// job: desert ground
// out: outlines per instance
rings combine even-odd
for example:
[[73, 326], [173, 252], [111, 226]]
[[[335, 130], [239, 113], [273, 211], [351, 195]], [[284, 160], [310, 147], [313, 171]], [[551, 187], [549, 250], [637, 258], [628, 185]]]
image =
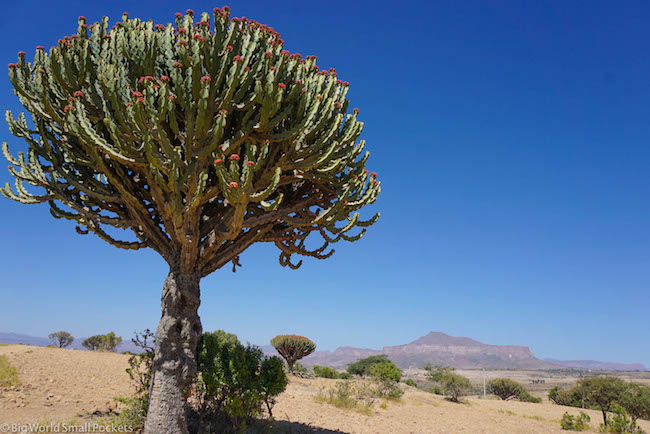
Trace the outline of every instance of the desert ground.
[[[578, 409], [556, 405], [546, 401], [540, 404], [484, 399], [474, 396], [464, 398], [465, 404], [453, 404], [442, 397], [404, 385], [405, 393], [400, 402], [389, 402], [385, 408], [375, 404], [371, 415], [365, 415], [314, 401], [314, 397], [340, 380], [291, 378], [287, 390], [280, 395], [273, 411], [275, 422], [272, 432], [374, 433], [560, 433], [559, 421], [566, 410], [577, 415]], [[21, 381], [19, 386], [0, 390], [0, 423], [50, 423], [74, 421], [79, 424], [100, 419], [109, 412], [117, 409], [113, 397], [132, 394], [132, 387], [126, 372], [128, 356], [114, 353], [67, 350], [17, 345], [2, 345], [0, 351], [17, 370]], [[543, 390], [558, 384], [566, 384], [576, 380], [557, 373], [529, 371], [458, 371], [479, 385], [483, 377], [509, 376], [529, 386], [532, 379], [545, 378], [545, 383], [535, 383], [534, 393], [543, 396]], [[598, 411], [585, 410], [592, 418], [592, 430], [596, 431], [601, 417]], [[641, 421], [639, 426], [650, 432], [650, 421]], [[408, 374], [417, 380], [421, 372], [414, 371]], [[632, 378], [636, 374], [624, 374]]]

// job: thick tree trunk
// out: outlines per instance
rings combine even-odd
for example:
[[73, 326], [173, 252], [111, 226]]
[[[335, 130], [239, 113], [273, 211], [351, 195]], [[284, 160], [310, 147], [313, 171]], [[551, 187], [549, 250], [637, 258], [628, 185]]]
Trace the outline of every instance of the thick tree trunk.
[[194, 274], [182, 274], [172, 269], [164, 283], [162, 299], [162, 316], [156, 331], [155, 340], [156, 345], [148, 413], [145, 425], [145, 434], [187, 434], [186, 391], [195, 377], [197, 369], [196, 360], [197, 345], [202, 331], [200, 319], [197, 312], [200, 302], [199, 276]]

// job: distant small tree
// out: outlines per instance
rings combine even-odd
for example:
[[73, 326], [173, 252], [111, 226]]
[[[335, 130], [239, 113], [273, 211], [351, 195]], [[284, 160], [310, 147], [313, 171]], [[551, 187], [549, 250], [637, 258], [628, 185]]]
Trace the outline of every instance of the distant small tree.
[[471, 382], [466, 378], [454, 372], [454, 368], [446, 366], [426, 364], [424, 368], [427, 372], [427, 378], [432, 381], [439, 384], [442, 392], [453, 402], [459, 402], [459, 398], [464, 395], [472, 389]]
[[74, 342], [74, 338], [69, 332], [63, 331], [58, 331], [47, 336], [54, 344], [60, 348], [65, 348], [69, 346]]
[[324, 366], [314, 365], [313, 368], [313, 372], [315, 377], [331, 379], [335, 379], [339, 377], [339, 372], [335, 369], [328, 367]]
[[115, 332], [110, 332], [102, 337], [103, 339], [101, 349], [108, 351], [115, 351], [118, 346], [122, 343], [122, 339], [120, 336], [116, 336]]
[[627, 387], [626, 383], [622, 379], [614, 377], [591, 377], [580, 380], [575, 387], [576, 391], [583, 396], [588, 403], [601, 410], [603, 417], [603, 422], [606, 427], [609, 423], [606, 413], [613, 410], [615, 404], [619, 403], [623, 394]]
[[270, 418], [272, 418], [272, 409], [276, 401], [276, 396], [283, 392], [286, 388], [288, 381], [284, 368], [284, 364], [280, 358], [275, 356], [268, 358], [263, 358], [260, 369], [259, 380], [259, 386], [260, 394], [266, 406]]
[[297, 335], [278, 335], [271, 340], [271, 343], [278, 352], [286, 361], [290, 372], [293, 372], [293, 367], [296, 362], [314, 352], [316, 348], [316, 344], [306, 337]]
[[353, 363], [348, 365], [347, 370], [352, 375], [366, 376], [370, 375], [370, 370], [373, 365], [382, 363], [391, 362], [387, 356], [382, 354], [383, 355], [375, 355], [360, 359]]
[[590, 416], [580, 410], [580, 414], [576, 416], [572, 415], [567, 412], [564, 413], [563, 417], [560, 422], [562, 430], [583, 431], [588, 428], [588, 422], [590, 422]]
[[520, 397], [525, 390], [524, 386], [517, 382], [513, 380], [506, 378], [496, 378], [491, 380], [487, 384], [487, 389], [488, 393], [494, 394], [503, 400], [507, 400], [512, 398], [516, 398]]
[[635, 423], [637, 419], [650, 419], [650, 386], [637, 383], [630, 383], [620, 397], [620, 404]]
[[82, 346], [87, 349], [93, 351], [99, 350], [102, 348], [103, 340], [103, 335], [96, 335], [89, 337], [82, 341]]
[[392, 362], [388, 361], [383, 363], [373, 364], [370, 368], [370, 375], [373, 380], [379, 387], [379, 395], [391, 398], [398, 398], [403, 394], [403, 390], [399, 388], [398, 384], [402, 376], [401, 370]]

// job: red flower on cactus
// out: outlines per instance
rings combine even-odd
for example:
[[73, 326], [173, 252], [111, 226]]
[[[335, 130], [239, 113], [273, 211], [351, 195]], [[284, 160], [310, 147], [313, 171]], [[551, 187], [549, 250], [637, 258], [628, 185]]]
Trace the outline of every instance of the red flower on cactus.
[[239, 18], [235, 17], [230, 20], [235, 23], [239, 23], [242, 21]]
[[199, 34], [195, 34], [193, 38], [196, 40], [202, 41], [206, 41], [206, 38]]
[[233, 61], [238, 62], [244, 61], [243, 60], [243, 59], [240, 55], [236, 55], [235, 57], [234, 55]]
[[66, 113], [72, 111], [74, 111], [75, 108], [74, 107], [70, 105], [66, 105], [64, 108], [64, 112]]
[[38, 50], [44, 50], [44, 46], [40, 45], [39, 45], [35, 48]]
[[229, 159], [232, 160], [239, 161], [240, 159], [239, 155], [237, 154], [234, 154], [230, 155]]
[[353, 111], [354, 114], [358, 114], [359, 113], [359, 109], [358, 108], [354, 108]]
[[272, 66], [269, 68], [271, 71], [275, 71], [276, 69], [276, 67]]
[[132, 97], [142, 97], [143, 95], [142, 93], [138, 91], [134, 91], [133, 93], [132, 91]]
[[273, 57], [273, 56], [272, 52], [268, 51], [267, 50], [264, 54], [265, 59], [266, 58], [270, 58], [269, 59]]
[[188, 45], [188, 41], [184, 40], [180, 40], [182, 41], [179, 41], [177, 45], [180, 46], [182, 46], [187, 47]]
[[236, 182], [230, 182], [229, 185], [230, 188], [238, 188], [238, 183]]
[[220, 158], [218, 158], [214, 160], [214, 163], [217, 164], [221, 163], [224, 161]]
[[282, 50], [281, 53], [284, 56], [289, 56], [290, 54], [290, 52], [286, 50]]
[[207, 21], [203, 20], [201, 21], [200, 21], [195, 25], [198, 27], [205, 27], [209, 26], [209, 23]]
[[229, 12], [230, 10], [229, 6], [225, 6], [222, 8], [224, 10], [222, 11]]
[[347, 86], [346, 87], [350, 85], [351, 84], [347, 81], [344, 81], [343, 84], [343, 86]]
[[191, 9], [187, 9], [186, 12], [186, 14], [191, 15], [195, 14], [193, 13], [195, 12]]
[[155, 27], [155, 29], [160, 30], [160, 31], [165, 30], [165, 26], [161, 24], [156, 24]]
[[176, 12], [178, 13], [175, 13], [175, 17], [178, 18], [182, 18], [182, 14], [180, 12]]
[[176, 68], [184, 66], [183, 65], [183, 64], [179, 62], [174, 62], [173, 66]]
[[316, 65], [313, 66], [314, 71], [319, 71], [320, 68]]
[[302, 85], [302, 81], [300, 80], [295, 80], [295, 84], [300, 85]]
[[111, 37], [111, 35], [109, 34], [107, 34], [102, 37], [105, 39], [110, 39]]
[[139, 103], [144, 103], [145, 101], [144, 97], [140, 97], [138, 98], [137, 98], [136, 102]]
[[229, 45], [225, 47], [225, 50], [229, 52], [232, 52], [233, 51], [233, 47]]
[[334, 106], [340, 109], [341, 107], [342, 109], [342, 104], [339, 102], [334, 102]]
[[187, 34], [187, 30], [184, 28], [179, 28], [177, 32], [179, 34]]
[[225, 116], [226, 115], [228, 114], [228, 111], [225, 109], [220, 109], [218, 113]]
[[128, 107], [132, 107], [133, 105], [133, 103], [131, 102], [130, 102], [126, 103], [126, 105], [127, 109]]
[[371, 177], [375, 178], [377, 177], [377, 173], [375, 172], [371, 172], [370, 175]]
[[176, 96], [175, 95], [171, 95], [168, 97], [170, 101], [174, 101], [176, 98]]
[[278, 87], [282, 89], [286, 89], [286, 85], [283, 83], [278, 83]]
[[250, 72], [250, 67], [246, 66], [245, 65], [244, 70], [248, 72], [249, 70]]
[[199, 80], [204, 84], [209, 83], [211, 82], [211, 78], [208, 76], [204, 76]]
[[81, 91], [75, 91], [73, 94], [73, 96], [78, 98], [82, 98], [84, 97], [84, 93]]
[[323, 71], [318, 72], [318, 75], [326, 75], [328, 74], [326, 70], [321, 70]]
[[371, 182], [374, 184], [377, 184], [379, 182], [375, 179], [374, 178]]
[[18, 56], [23, 57], [27, 54], [23, 51], [19, 51], [18, 54]]
[[166, 75], [162, 75], [164, 76], [161, 76], [160, 80], [163, 82], [170, 82], [170, 77]]
[[84, 16], [80, 16], [79, 15], [78, 20], [82, 21], [86, 21], [86, 17]]
[[255, 162], [251, 161], [247, 161], [246, 164], [249, 167], [253, 167], [255, 164]]
[[18, 64], [13, 63], [9, 63], [8, 66], [10, 68], [14, 68], [18, 66]]
[[307, 90], [303, 88], [302, 90], [301, 88], [301, 93], [305, 94], [306, 92], [307, 94]]
[[39, 73], [45, 73], [46, 72], [43, 68], [39, 68]]

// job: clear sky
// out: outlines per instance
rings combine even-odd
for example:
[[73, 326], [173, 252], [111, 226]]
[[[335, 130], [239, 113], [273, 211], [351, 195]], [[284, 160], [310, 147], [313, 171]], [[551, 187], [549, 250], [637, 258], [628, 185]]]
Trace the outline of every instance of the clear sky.
[[[650, 368], [650, 7], [648, 1], [429, 1], [337, 1], [230, 1], [233, 16], [248, 16], [280, 30], [288, 51], [318, 55], [320, 67], [336, 67], [340, 78], [351, 82], [349, 97], [366, 126], [363, 135], [372, 154], [368, 167], [379, 172], [383, 191], [375, 207], [383, 216], [359, 243], [337, 243], [335, 256], [323, 262], [308, 258], [298, 272], [280, 267], [274, 246], [254, 246], [242, 256], [243, 267], [235, 274], [224, 268], [203, 280], [200, 313], [205, 330], [226, 329], [253, 343], [265, 344], [278, 332], [309, 335], [323, 350], [345, 345], [376, 348], [410, 342], [431, 330], [471, 337], [487, 343], [527, 345], [537, 356], [644, 363]], [[72, 222], [53, 220], [46, 205], [26, 206], [0, 198], [0, 331], [42, 336], [62, 328], [79, 337], [114, 330], [125, 337], [146, 327], [155, 328], [160, 315], [160, 294], [167, 266], [153, 251], [123, 252], [91, 236], [76, 235]], [[76, 32], [77, 15], [85, 15], [92, 22], [107, 14], [114, 23], [123, 13], [164, 23], [172, 21], [175, 12], [191, 8], [198, 12], [224, 5], [198, 1], [47, 1], [21, 0], [2, 5], [0, 58], [5, 64], [16, 61], [19, 49], [32, 56], [37, 45], [53, 46], [60, 37]], [[7, 78], [0, 80], [0, 107], [20, 110]], [[15, 151], [23, 145], [5, 127], [0, 128], [0, 141], [8, 141]], [[0, 164], [0, 183], [11, 181], [4, 164]]]

